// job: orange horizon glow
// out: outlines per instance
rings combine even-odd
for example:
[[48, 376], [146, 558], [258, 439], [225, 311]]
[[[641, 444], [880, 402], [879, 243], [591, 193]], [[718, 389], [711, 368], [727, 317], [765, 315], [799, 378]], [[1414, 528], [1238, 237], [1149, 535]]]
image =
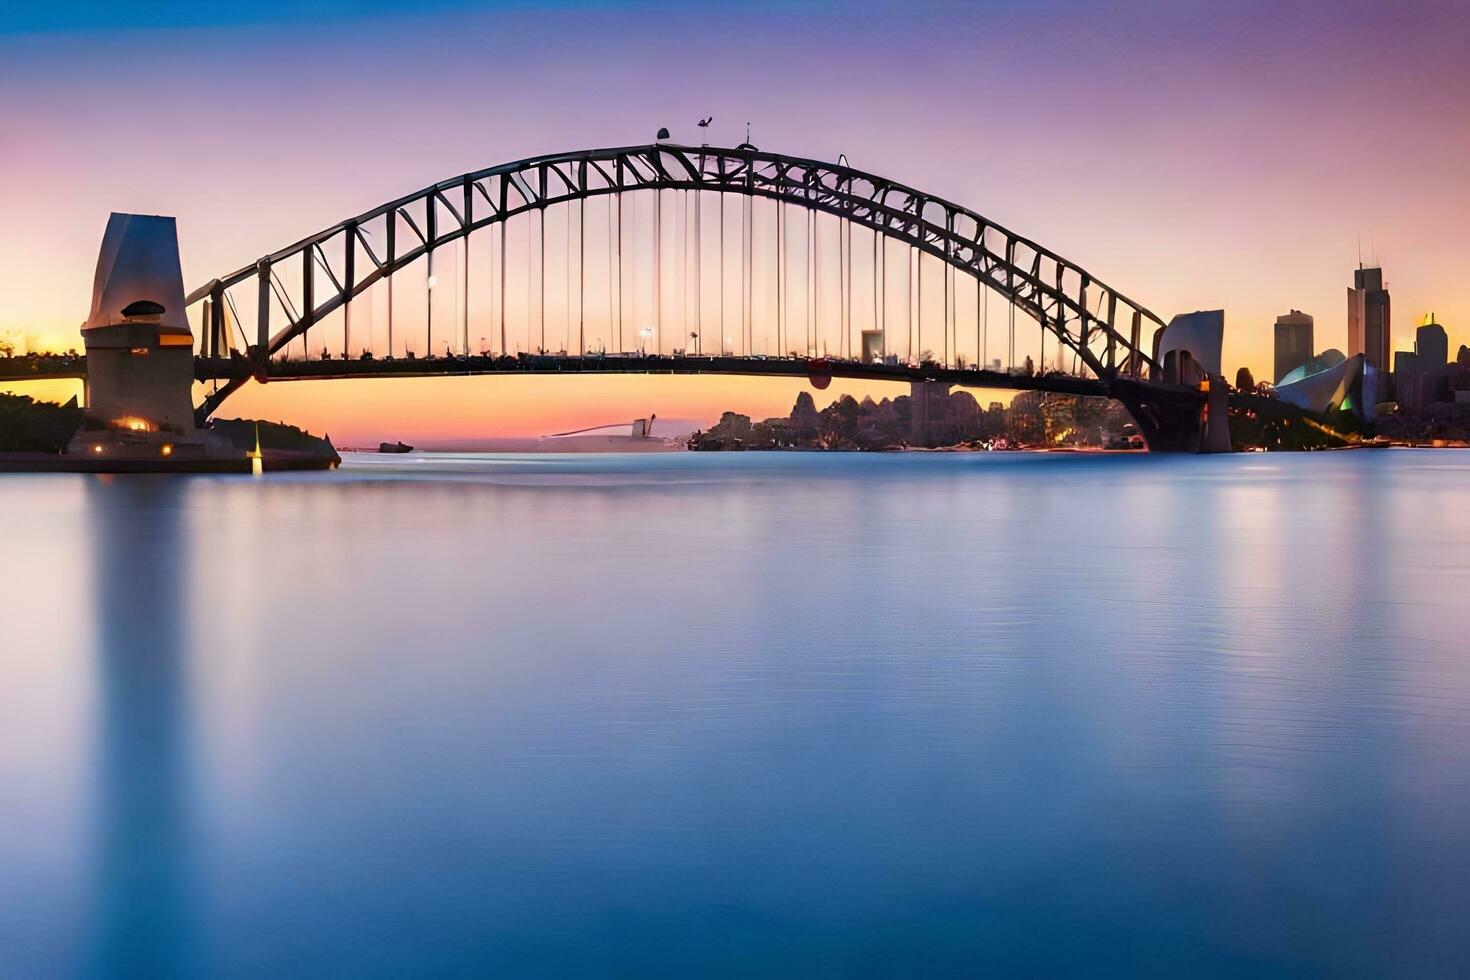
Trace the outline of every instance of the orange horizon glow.
[[[461, 440], [531, 438], [603, 424], [625, 424], [652, 414], [665, 421], [687, 421], [706, 429], [726, 410], [749, 416], [755, 421], [788, 415], [801, 391], [809, 392], [820, 410], [844, 395], [879, 400], [908, 394], [907, 383], [833, 381], [826, 390], [818, 390], [802, 379], [722, 376], [613, 375], [594, 376], [495, 375], [472, 377], [414, 378], [367, 378], [249, 383], [224, 403], [217, 418], [255, 418], [295, 425], [319, 435], [329, 435], [338, 446], [370, 446], [385, 441], [451, 442]], [[63, 403], [74, 396], [83, 399], [80, 381], [38, 381], [0, 385], [0, 391]], [[968, 388], [983, 408], [996, 401], [1008, 405], [1015, 391]]]

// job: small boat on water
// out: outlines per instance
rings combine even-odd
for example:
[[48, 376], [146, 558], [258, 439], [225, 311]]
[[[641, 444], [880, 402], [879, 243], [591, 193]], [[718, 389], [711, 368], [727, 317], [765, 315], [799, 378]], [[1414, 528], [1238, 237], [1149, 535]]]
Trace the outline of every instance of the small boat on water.
[[413, 447], [400, 441], [395, 443], [381, 442], [379, 448], [378, 452], [386, 454], [404, 454], [412, 452]]

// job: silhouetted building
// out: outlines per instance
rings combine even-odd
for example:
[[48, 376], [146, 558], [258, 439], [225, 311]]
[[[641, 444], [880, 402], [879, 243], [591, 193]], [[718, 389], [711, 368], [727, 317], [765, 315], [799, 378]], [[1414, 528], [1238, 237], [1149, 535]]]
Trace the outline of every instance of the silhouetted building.
[[1432, 313], [1428, 322], [1417, 329], [1414, 353], [1396, 351], [1394, 369], [1395, 400], [1406, 414], [1420, 416], [1425, 414], [1433, 402], [1450, 400], [1452, 396], [1448, 390], [1449, 372], [1447, 335], [1442, 326], [1434, 322]]
[[1276, 317], [1274, 332], [1274, 367], [1273, 382], [1278, 382], [1294, 369], [1304, 364], [1314, 355], [1314, 321], [1312, 316], [1293, 309], [1287, 314]]
[[910, 426], [912, 443], [919, 445], [935, 445], [947, 440], [950, 427], [949, 406], [950, 384], [933, 381], [916, 381], [911, 383], [910, 400]]
[[1384, 286], [1381, 268], [1358, 268], [1354, 274], [1354, 285], [1348, 289], [1348, 356], [1363, 353], [1367, 365], [1381, 375], [1390, 371], [1391, 325], [1390, 294]]
[[1446, 332], [1442, 326], [1436, 323], [1431, 312], [1428, 324], [1420, 325], [1416, 332], [1415, 350], [1418, 365], [1421, 369], [1430, 370], [1446, 366], [1448, 362], [1448, 341]]

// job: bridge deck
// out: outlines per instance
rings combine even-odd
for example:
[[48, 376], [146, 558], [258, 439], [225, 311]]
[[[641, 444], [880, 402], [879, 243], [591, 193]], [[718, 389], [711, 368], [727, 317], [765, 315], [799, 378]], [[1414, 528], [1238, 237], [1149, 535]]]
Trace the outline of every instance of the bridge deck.
[[40, 357], [17, 356], [0, 359], [0, 383], [11, 383], [29, 381], [68, 380], [82, 380], [86, 377], [85, 357], [46, 356]]
[[[518, 357], [471, 356], [467, 357], [357, 360], [272, 360], [267, 377], [268, 381], [344, 379], [348, 378], [552, 374], [724, 375], [806, 378], [819, 373], [841, 379], [901, 382], [937, 381], [965, 387], [1017, 390], [1041, 390], [1080, 395], [1108, 396], [1110, 390], [1104, 381], [1056, 373], [1027, 376], [987, 370], [947, 367], [935, 364], [918, 365], [867, 363], [844, 360], [810, 361], [804, 358], [773, 358], [726, 356], [674, 356], [522, 355]], [[197, 380], [244, 380], [253, 376], [247, 359], [199, 358], [196, 362]]]

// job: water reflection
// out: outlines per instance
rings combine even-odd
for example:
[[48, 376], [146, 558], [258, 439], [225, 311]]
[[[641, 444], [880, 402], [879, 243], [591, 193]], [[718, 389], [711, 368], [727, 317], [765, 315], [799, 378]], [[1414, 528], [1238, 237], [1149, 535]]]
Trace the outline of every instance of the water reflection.
[[86, 498], [95, 561], [91, 590], [98, 687], [94, 818], [96, 822], [95, 901], [88, 960], [99, 976], [186, 976], [192, 974], [196, 945], [191, 855], [189, 682], [185, 634], [191, 600], [182, 503], [187, 483], [165, 477], [126, 477], [89, 480]]
[[[93, 707], [67, 661], [96, 660], [93, 805], [65, 796], [26, 813], [85, 812], [95, 822], [93, 874], [86, 896], [86, 957], [98, 973], [234, 975], [972, 975], [978, 962], [996, 974], [1451, 974], [1470, 959], [1459, 913], [1470, 900], [1470, 673], [1463, 640], [1470, 632], [1470, 516], [1450, 503], [1470, 475], [1470, 456], [1354, 453], [1262, 460], [763, 456], [372, 461], [333, 473], [232, 480], [90, 482], [85, 497], [0, 482], [0, 509], [62, 508], [88, 544], [51, 533], [58, 571], [93, 558], [85, 611], [98, 639], [58, 630], [59, 656], [0, 658], [1, 679]], [[0, 810], [0, 840], [56, 841], [39, 819]], [[74, 932], [55, 901], [42, 905], [50, 937]], [[22, 602], [52, 594], [55, 582], [14, 580]], [[74, 748], [55, 740], [38, 747], [62, 768]], [[0, 738], [25, 728], [0, 712]]]

